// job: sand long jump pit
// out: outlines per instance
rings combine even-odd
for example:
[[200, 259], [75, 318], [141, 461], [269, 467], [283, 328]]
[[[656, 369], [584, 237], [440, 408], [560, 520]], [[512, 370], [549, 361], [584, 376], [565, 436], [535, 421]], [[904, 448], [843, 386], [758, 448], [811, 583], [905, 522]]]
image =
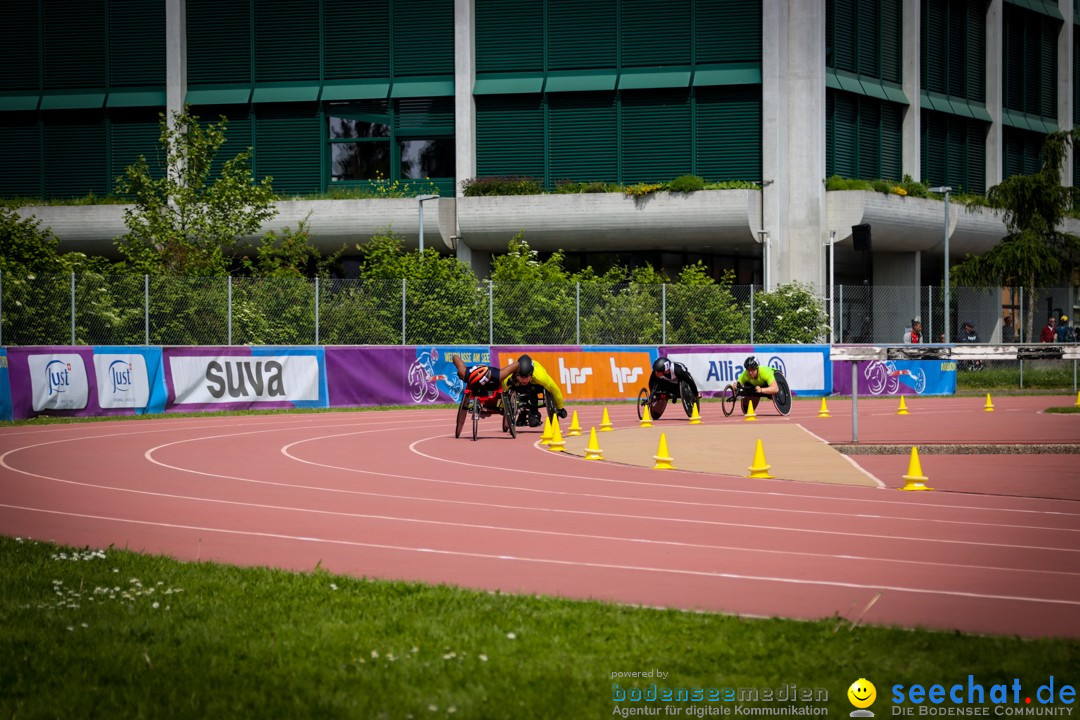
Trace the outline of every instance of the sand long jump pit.
[[[655, 463], [661, 432], [665, 434], [669, 454], [676, 469], [696, 472], [747, 477], [754, 460], [757, 440], [761, 439], [766, 462], [772, 467], [767, 471], [777, 479], [874, 487], [885, 487], [884, 483], [875, 478], [820, 438], [799, 425], [761, 424], [741, 424], [690, 425], [686, 424], [616, 429], [611, 432], [596, 432], [605, 462], [652, 467]], [[590, 436], [586, 429], [581, 436], [565, 437], [565, 452], [583, 457]]]

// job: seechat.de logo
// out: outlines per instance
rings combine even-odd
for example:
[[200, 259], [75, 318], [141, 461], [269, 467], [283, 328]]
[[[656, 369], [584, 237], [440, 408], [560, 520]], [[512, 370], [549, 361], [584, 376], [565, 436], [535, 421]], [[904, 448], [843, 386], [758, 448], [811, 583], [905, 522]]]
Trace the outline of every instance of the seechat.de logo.
[[849, 714], [852, 717], [874, 717], [874, 713], [867, 709], [873, 704], [876, 699], [876, 687], [868, 680], [864, 678], [859, 678], [848, 687], [847, 694], [849, 701], [856, 709]]

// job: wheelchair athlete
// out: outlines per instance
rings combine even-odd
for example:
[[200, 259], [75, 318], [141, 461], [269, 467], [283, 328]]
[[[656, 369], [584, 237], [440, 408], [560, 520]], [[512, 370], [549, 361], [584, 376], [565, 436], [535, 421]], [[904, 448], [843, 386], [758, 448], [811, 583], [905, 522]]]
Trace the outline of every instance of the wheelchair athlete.
[[[458, 377], [464, 382], [474, 397], [484, 397], [496, 395], [502, 386], [503, 382], [518, 370], [519, 365], [516, 361], [501, 369], [495, 366], [485, 365], [466, 366], [459, 356], [455, 355], [451, 359], [456, 368]], [[493, 412], [495, 408], [487, 407], [487, 412]]]
[[700, 395], [696, 384], [686, 365], [679, 362], [675, 362], [664, 356], [660, 356], [653, 362], [653, 372], [650, 376], [648, 386], [650, 397], [654, 397], [657, 389], [664, 391], [671, 397], [679, 397], [679, 385], [680, 381], [686, 382], [692, 393], [691, 403], [699, 403]]
[[516, 372], [504, 381], [504, 387], [511, 388], [517, 393], [519, 402], [519, 412], [516, 422], [517, 426], [539, 427], [542, 423], [538, 402], [538, 394], [540, 389], [546, 390], [552, 399], [555, 413], [563, 420], [568, 416], [564, 404], [564, 399], [560, 388], [538, 361], [534, 361], [529, 355], [525, 354], [518, 357]]
[[746, 415], [748, 406], [752, 404], [756, 413], [757, 408], [762, 396], [776, 396], [781, 390], [776, 380], [774, 370], [767, 366], [760, 366], [755, 356], [748, 356], [744, 362], [744, 370], [730, 386], [734, 391], [738, 392], [741, 399], [742, 414]]

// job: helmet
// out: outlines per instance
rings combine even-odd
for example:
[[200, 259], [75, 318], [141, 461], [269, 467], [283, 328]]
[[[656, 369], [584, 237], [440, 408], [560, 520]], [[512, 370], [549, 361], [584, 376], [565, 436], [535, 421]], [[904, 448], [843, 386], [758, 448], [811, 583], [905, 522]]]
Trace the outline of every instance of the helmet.
[[656, 359], [653, 364], [653, 371], [659, 373], [668, 373], [670, 366], [670, 361], [668, 358], [661, 356]]
[[1060, 319], [1062, 323], [1067, 323], [1069, 320], [1068, 316], [1064, 315], [1062, 315]]
[[759, 367], [759, 363], [755, 356], [750, 356], [746, 358], [743, 364], [745, 369], [749, 371], [750, 370], [756, 369]]
[[476, 366], [469, 372], [468, 379], [468, 384], [473, 385], [485, 383], [490, 375], [490, 368], [486, 366]]
[[533, 375], [534, 371], [534, 366], [530, 356], [526, 354], [521, 356], [518, 360], [519, 368], [518, 366], [517, 375], [521, 377], [529, 377]]

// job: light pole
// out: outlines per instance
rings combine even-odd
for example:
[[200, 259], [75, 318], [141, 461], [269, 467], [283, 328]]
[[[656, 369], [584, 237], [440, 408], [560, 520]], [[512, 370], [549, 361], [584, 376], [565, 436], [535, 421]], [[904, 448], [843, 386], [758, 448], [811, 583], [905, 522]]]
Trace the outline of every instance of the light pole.
[[417, 197], [419, 208], [419, 251], [422, 259], [424, 249], [424, 207], [423, 203], [426, 201], [439, 199], [440, 195], [422, 195]]
[[930, 187], [929, 192], [944, 193], [944, 212], [945, 216], [944, 223], [944, 338], [946, 343], [951, 342], [950, 297], [950, 266], [949, 243], [949, 194], [952, 190], [951, 186]]

